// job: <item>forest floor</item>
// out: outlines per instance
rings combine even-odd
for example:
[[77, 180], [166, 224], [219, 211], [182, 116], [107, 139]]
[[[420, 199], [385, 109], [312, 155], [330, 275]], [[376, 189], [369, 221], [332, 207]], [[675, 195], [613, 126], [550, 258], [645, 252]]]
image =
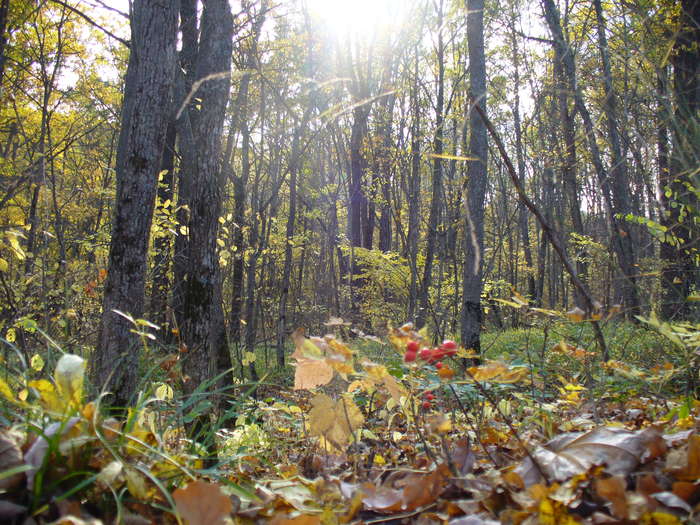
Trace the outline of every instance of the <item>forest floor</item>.
[[[84, 359], [67, 353], [59, 359], [51, 376], [38, 353], [19, 373], [1, 380], [3, 430], [0, 434], [0, 521], [4, 523], [187, 523], [194, 525], [220, 523], [326, 524], [339, 523], [504, 523], [523, 524], [624, 523], [667, 524], [696, 522], [700, 508], [700, 404], [696, 399], [698, 326], [670, 325], [652, 320], [650, 327], [615, 322], [606, 328], [612, 359], [601, 363], [586, 323], [560, 322], [484, 335], [485, 358], [475, 365], [471, 354], [449, 340], [434, 347], [408, 325], [393, 331], [387, 340], [359, 339], [347, 344], [332, 336], [309, 338], [295, 331], [294, 385], [284, 386], [285, 375], [269, 375], [256, 385], [236, 383], [230, 391], [209, 392], [204, 384], [198, 394], [185, 398], [178, 393], [179, 369], [177, 353], [165, 358], [124, 422], [105, 416], [98, 400], [86, 402], [83, 393]], [[222, 395], [228, 401], [213, 430], [190, 441], [184, 431]], [[217, 441], [217, 458], [205, 457], [207, 439]]]

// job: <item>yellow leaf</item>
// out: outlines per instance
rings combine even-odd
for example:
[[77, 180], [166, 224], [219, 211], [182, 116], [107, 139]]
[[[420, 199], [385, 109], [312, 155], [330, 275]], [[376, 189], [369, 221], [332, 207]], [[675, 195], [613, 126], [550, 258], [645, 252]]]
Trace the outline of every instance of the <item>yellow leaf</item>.
[[584, 320], [585, 316], [585, 312], [577, 306], [567, 312], [566, 313], [566, 317], [573, 322], [580, 322]]
[[172, 388], [168, 385], [163, 383], [155, 389], [155, 393], [156, 397], [161, 400], [171, 400], [174, 396], [174, 392]]
[[671, 514], [666, 513], [662, 512], [652, 512], [650, 513], [646, 513], [640, 517], [639, 523], [643, 525], [679, 525], [682, 523], [679, 518]]
[[7, 273], [9, 269], [9, 265], [7, 261], [5, 259], [1, 258], [0, 259], [0, 271], [6, 273]]
[[8, 342], [12, 343], [16, 341], [16, 333], [15, 328], [11, 328], [7, 330], [6, 335], [5, 337]]
[[256, 356], [254, 352], [246, 351], [244, 354], [243, 359], [242, 361], [244, 366], [248, 366], [256, 361]]
[[43, 359], [39, 354], [34, 354], [36, 355], [33, 355], [30, 361], [30, 365], [32, 369], [38, 372], [42, 370], [44, 367], [45, 363]]
[[136, 498], [143, 501], [149, 499], [150, 494], [145, 477], [133, 468], [126, 468], [124, 471], [127, 487], [130, 493]]
[[1, 378], [0, 379], [0, 394], [1, 394], [8, 400], [12, 402], [14, 402], [15, 401], [14, 396], [11, 389], [7, 383]]
[[66, 406], [59, 398], [54, 385], [49, 381], [45, 379], [29, 381], [28, 386], [35, 389], [39, 393], [42, 404], [46, 410], [60, 414], [64, 413]]
[[318, 394], [311, 400], [312, 408], [309, 414], [308, 425], [310, 435], [322, 437], [331, 445], [338, 450], [342, 450], [344, 446], [348, 444], [354, 430], [360, 427], [364, 421], [364, 417], [352, 400], [343, 398], [335, 402], [328, 396], [324, 394]]

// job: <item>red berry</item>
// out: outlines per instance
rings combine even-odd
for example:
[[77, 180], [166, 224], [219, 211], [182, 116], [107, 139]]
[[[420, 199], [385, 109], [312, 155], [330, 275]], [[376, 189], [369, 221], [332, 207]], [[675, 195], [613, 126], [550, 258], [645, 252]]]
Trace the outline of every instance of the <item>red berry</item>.
[[428, 348], [422, 348], [419, 353], [419, 357], [424, 360], [430, 360], [432, 357], [432, 350]]
[[404, 358], [405, 362], [412, 362], [416, 360], [416, 352], [407, 351], [404, 355]]
[[419, 343], [416, 341], [412, 340], [407, 343], [406, 348], [407, 352], [411, 352], [415, 353], [419, 351], [420, 347]]
[[435, 363], [435, 368], [439, 370], [440, 369], [443, 367], [443, 363], [440, 361], [439, 361]]
[[433, 393], [429, 392], [425, 395], [425, 399], [428, 401], [432, 401], [435, 399], [435, 395]]
[[446, 351], [440, 348], [434, 348], [432, 352], [432, 355], [433, 359], [438, 360], [442, 359], [447, 353]]
[[446, 340], [442, 342], [441, 348], [445, 350], [456, 350], [457, 348], [457, 344], [452, 340]]
[[431, 408], [431, 402], [426, 400], [427, 401], [423, 401], [422, 406], [426, 410]]

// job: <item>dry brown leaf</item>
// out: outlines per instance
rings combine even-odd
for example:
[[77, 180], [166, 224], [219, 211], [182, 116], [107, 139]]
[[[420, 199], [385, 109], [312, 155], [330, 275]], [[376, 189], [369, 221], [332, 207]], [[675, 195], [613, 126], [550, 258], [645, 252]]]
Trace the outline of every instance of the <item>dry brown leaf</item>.
[[587, 471], [594, 466], [604, 465], [607, 473], [614, 476], [625, 476], [631, 472], [641, 463], [654, 458], [665, 446], [663, 439], [658, 431], [652, 428], [638, 431], [630, 431], [620, 428], [603, 426], [587, 432], [569, 433], [559, 435], [545, 445], [537, 447], [515, 470], [528, 487], [541, 481], [540, 471], [534, 463], [533, 458], [550, 481], [564, 481]]
[[185, 488], [176, 489], [173, 493], [173, 498], [176, 503], [176, 508], [181, 517], [185, 519], [189, 525], [213, 525], [224, 523], [224, 519], [232, 512], [233, 506], [230, 498], [221, 491], [220, 485], [200, 480], [188, 484]]
[[291, 333], [295, 346], [295, 352], [290, 356], [296, 360], [296, 364], [294, 390], [306, 389], [310, 389], [327, 384], [333, 379], [334, 373], [334, 369], [327, 361], [322, 346], [327, 346], [323, 340], [317, 338], [318, 344], [309, 339], [304, 336], [304, 330], [300, 328]]
[[363, 503], [365, 508], [377, 512], [388, 514], [401, 511], [401, 512], [412, 511], [436, 501], [441, 495], [444, 490], [450, 474], [449, 469], [445, 464], [441, 464], [431, 472], [425, 473], [412, 473], [394, 480], [394, 488], [384, 485], [376, 486], [371, 483], [365, 483], [360, 487], [364, 494]]
[[600, 478], [595, 480], [595, 487], [597, 495], [611, 503], [612, 514], [619, 519], [626, 519], [628, 516], [628, 507], [625, 490], [626, 486], [624, 479], [618, 476], [605, 479]]
[[696, 434], [689, 436], [688, 442], [686, 463], [684, 466], [676, 468], [670, 468], [669, 471], [675, 476], [678, 481], [684, 481], [693, 482], [700, 479], [700, 436]]

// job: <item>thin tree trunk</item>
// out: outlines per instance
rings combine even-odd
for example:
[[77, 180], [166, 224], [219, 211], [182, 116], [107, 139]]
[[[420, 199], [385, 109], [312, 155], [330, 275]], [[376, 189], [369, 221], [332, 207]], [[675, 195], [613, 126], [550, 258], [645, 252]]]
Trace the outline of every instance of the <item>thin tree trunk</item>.
[[[522, 138], [522, 128], [520, 112], [520, 92], [521, 88], [519, 64], [520, 59], [515, 28], [514, 13], [512, 13], [510, 30], [512, 53], [512, 58], [514, 70], [514, 94], [513, 115], [516, 144], [516, 155], [518, 175], [521, 184], [525, 187], [525, 162]], [[530, 243], [528, 211], [524, 204], [520, 203], [519, 209], [518, 224], [521, 238], [523, 245], [523, 251], [527, 268], [527, 273], [528, 293], [535, 304], [539, 301], [535, 284], [535, 279], [532, 253]]]
[[482, 312], [481, 305], [484, 234], [484, 204], [487, 184], [488, 146], [487, 128], [476, 108], [476, 103], [485, 112], [487, 107], [486, 94], [486, 70], [484, 44], [484, 0], [468, 0], [467, 35], [470, 63], [470, 78], [469, 93], [472, 101], [469, 116], [470, 133], [469, 142], [469, 156], [479, 160], [468, 162], [467, 175], [467, 204], [465, 224], [466, 238], [466, 255], [463, 278], [463, 295], [461, 317], [461, 339], [463, 347], [473, 349], [477, 354], [481, 352], [480, 339]]
[[625, 224], [625, 216], [632, 212], [629, 189], [628, 172], [626, 157], [623, 153], [621, 144], [617, 106], [617, 94], [614, 88], [607, 41], [605, 30], [605, 22], [600, 0], [593, 0], [597, 18], [598, 34], [598, 46], [600, 51], [603, 68], [603, 76], [605, 92], [605, 102], [604, 107], [612, 156], [610, 173], [612, 198], [612, 215], [610, 219], [615, 236], [613, 242], [623, 276], [622, 285], [627, 317], [632, 318], [640, 313], [640, 308], [636, 280], [637, 269], [635, 252], [630, 227]]
[[445, 47], [443, 39], [443, 0], [436, 5], [437, 11], [437, 33], [438, 43], [436, 60], [438, 69], [436, 105], [435, 104], [436, 128], [433, 143], [434, 156], [432, 170], [432, 190], [431, 201], [426, 239], [426, 249], [422, 283], [416, 320], [416, 326], [420, 329], [425, 323], [427, 318], [429, 302], [429, 292], [432, 281], [432, 271], [435, 254], [437, 233], [440, 213], [443, 200], [442, 191], [442, 156], [444, 148], [443, 140], [444, 130], [444, 91], [445, 69], [444, 59]]

